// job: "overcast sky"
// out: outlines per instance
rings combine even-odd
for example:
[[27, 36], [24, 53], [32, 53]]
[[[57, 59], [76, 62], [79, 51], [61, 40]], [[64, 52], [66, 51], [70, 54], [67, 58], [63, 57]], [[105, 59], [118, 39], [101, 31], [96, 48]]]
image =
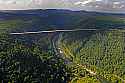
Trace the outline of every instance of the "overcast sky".
[[16, 9], [30, 9], [34, 8], [45, 9], [51, 8], [52, 10], [53, 8], [56, 9], [54, 8], [62, 9], [60, 8], [64, 9], [79, 10], [95, 11], [116, 12], [124, 12], [125, 14], [125, 0], [0, 0], [0, 10]]

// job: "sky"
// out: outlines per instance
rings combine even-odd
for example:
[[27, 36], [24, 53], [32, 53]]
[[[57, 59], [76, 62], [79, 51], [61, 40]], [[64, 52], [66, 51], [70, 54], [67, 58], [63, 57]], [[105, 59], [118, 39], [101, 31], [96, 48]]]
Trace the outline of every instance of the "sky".
[[78, 10], [94, 11], [107, 12], [111, 12], [118, 13], [116, 12], [120, 13], [118, 12], [122, 13], [121, 12], [125, 13], [125, 0], [0, 0], [0, 10], [9, 10], [24, 9], [63, 9]]

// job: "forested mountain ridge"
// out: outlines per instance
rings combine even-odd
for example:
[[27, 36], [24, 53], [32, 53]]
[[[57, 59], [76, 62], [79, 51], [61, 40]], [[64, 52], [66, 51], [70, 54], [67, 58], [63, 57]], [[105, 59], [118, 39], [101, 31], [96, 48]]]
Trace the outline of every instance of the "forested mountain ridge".
[[[0, 13], [0, 20], [1, 27], [12, 28], [15, 27], [17, 28], [12, 29], [13, 32], [20, 31], [20, 32], [29, 31], [50, 30], [57, 29], [68, 29], [85, 28], [96, 28], [100, 29], [117, 28], [124, 28], [125, 24], [125, 16], [124, 14], [120, 14], [102, 13], [96, 12], [78, 11], [62, 10], [56, 9], [49, 9], [45, 10], [24, 10], [2, 11]], [[17, 23], [18, 27], [16, 27], [16, 25]]]

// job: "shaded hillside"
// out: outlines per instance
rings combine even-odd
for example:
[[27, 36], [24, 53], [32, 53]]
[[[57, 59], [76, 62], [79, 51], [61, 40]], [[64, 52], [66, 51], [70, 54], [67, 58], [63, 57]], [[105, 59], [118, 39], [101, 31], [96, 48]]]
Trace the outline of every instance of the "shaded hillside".
[[[47, 9], [49, 10], [22, 10], [18, 11], [18, 10], [13, 11], [15, 10], [11, 11], [1, 11], [0, 14], [0, 26], [6, 25], [8, 29], [16, 26], [16, 28], [12, 29], [13, 32], [18, 31], [22, 32], [25, 31], [35, 31], [44, 30], [61, 29], [66, 29], [83, 28], [92, 28], [105, 29], [117, 27], [118, 28], [124, 28], [125, 24], [125, 15], [123, 14], [119, 14], [103, 13], [93, 12], [79, 11], [61, 10], [51, 9]], [[14, 20], [16, 24], [17, 23], [18, 26], [11, 24]], [[7, 25], [10, 24], [9, 26]]]
[[92, 17], [86, 18], [84, 21], [81, 17], [81, 20], [78, 22], [77, 22], [75, 26], [77, 26], [74, 28], [88, 28], [93, 29], [91, 28], [100, 29], [111, 29], [115, 28], [115, 30], [117, 26], [117, 29], [124, 29], [125, 27], [125, 18], [124, 17], [120, 18], [122, 17], [112, 16], [94, 16], [96, 17]]

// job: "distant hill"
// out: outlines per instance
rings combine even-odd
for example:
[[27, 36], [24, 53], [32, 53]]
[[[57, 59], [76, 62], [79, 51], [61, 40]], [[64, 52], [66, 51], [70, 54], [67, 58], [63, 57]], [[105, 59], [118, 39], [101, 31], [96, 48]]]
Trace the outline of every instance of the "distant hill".
[[15, 31], [33, 31], [53, 29], [66, 29], [83, 28], [96, 28], [100, 29], [105, 28], [105, 29], [110, 28], [116, 28], [120, 27], [124, 28], [125, 24], [125, 16], [124, 14], [120, 14], [104, 13], [95, 12], [79, 11], [64, 10], [56, 9], [48, 9], [44, 10], [40, 9], [32, 10], [12, 10], [0, 11], [0, 26], [5, 25], [7, 25], [10, 21], [10, 23], [15, 22], [17, 22], [17, 25], [14, 23], [16, 25], [10, 24], [11, 25], [6, 27], [9, 28], [9, 29], [16, 26], [16, 28], [10, 30]]

